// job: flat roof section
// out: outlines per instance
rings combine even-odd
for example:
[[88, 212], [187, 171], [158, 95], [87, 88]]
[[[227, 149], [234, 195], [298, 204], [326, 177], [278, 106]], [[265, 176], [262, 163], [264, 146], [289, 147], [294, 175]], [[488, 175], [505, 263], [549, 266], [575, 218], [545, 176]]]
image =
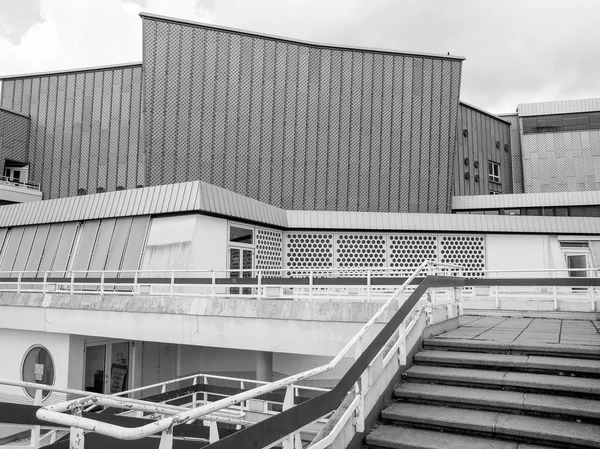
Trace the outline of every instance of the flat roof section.
[[578, 191], [574, 192], [558, 192], [536, 193], [492, 195], [462, 196], [453, 196], [451, 210], [471, 210], [490, 209], [509, 208], [532, 207], [546, 207], [577, 206], [600, 205], [600, 191]]
[[74, 73], [107, 70], [139, 66], [142, 67], [142, 62], [133, 62], [131, 63], [126, 63], [110, 65], [106, 65], [93, 67], [80, 68], [60, 70], [56, 71], [50, 71], [34, 73], [23, 74], [9, 75], [0, 76], [0, 80], [9, 80], [13, 79], [34, 77], [45, 76], [50, 76], [67, 74]]
[[391, 232], [494, 233], [583, 235], [597, 234], [600, 227], [600, 218], [586, 217], [510, 216], [492, 215], [406, 213], [285, 210], [202, 181], [191, 181], [183, 183], [156, 186], [26, 203], [0, 206], [0, 228], [5, 227], [129, 216], [170, 214], [175, 213], [203, 213], [287, 230], [302, 229], [341, 231]]
[[170, 17], [145, 12], [141, 12], [139, 15], [146, 19], [177, 23], [239, 34], [280, 41], [294, 44], [326, 49], [334, 49], [354, 51], [370, 52], [430, 58], [463, 61], [466, 57], [447, 54], [447, 55], [425, 53], [405, 51], [399, 51], [388, 49], [362, 48], [364, 47], [345, 46], [333, 44], [318, 43], [307, 41], [272, 35], [211, 24]]
[[600, 98], [589, 98], [587, 99], [569, 100], [523, 104], [519, 104], [517, 110], [519, 117], [559, 114], [586, 112], [600, 111]]

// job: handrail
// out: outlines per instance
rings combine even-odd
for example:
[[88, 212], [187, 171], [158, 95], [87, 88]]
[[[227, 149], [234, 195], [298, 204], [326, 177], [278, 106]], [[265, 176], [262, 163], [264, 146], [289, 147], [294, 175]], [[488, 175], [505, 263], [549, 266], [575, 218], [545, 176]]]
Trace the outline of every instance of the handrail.
[[[387, 301], [378, 310], [373, 316], [345, 346], [332, 361], [327, 364], [247, 391], [170, 417], [165, 418], [137, 428], [126, 428], [106, 423], [102, 423], [76, 415], [67, 415], [62, 412], [85, 406], [92, 403], [102, 405], [103, 399], [92, 397], [44, 407], [37, 411], [38, 418], [49, 422], [96, 432], [104, 435], [126, 440], [140, 439], [171, 428], [176, 425], [197, 419], [208, 413], [212, 413], [221, 409], [288, 386], [308, 378], [333, 369], [350, 350], [366, 333], [376, 321], [387, 309], [392, 302], [398, 299], [408, 285], [428, 266], [435, 267], [435, 263], [424, 261], [419, 267]], [[426, 289], [427, 281], [431, 276], [427, 276], [424, 281], [394, 315], [395, 319], [402, 314], [402, 322]], [[330, 395], [335, 390], [339, 396], [340, 385], [346, 385], [349, 380], [347, 373], [334, 390], [325, 393], [319, 397]], [[311, 422], [330, 412], [334, 407], [315, 417]], [[363, 353], [353, 367], [360, 361], [365, 359], [366, 352]], [[292, 412], [302, 405], [298, 405], [282, 413]], [[378, 342], [382, 337], [381, 331], [373, 342]], [[391, 336], [392, 330], [382, 343], [381, 347]], [[392, 329], [389, 322], [383, 329]], [[343, 392], [345, 396], [351, 385]], [[375, 348], [372, 342], [368, 348]], [[313, 399], [302, 404], [312, 403]]]

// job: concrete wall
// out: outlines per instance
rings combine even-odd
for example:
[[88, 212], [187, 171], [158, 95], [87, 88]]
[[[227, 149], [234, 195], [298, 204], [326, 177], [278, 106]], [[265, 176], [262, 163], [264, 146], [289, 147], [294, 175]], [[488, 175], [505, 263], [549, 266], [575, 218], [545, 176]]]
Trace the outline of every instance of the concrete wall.
[[[26, 354], [31, 347], [39, 345], [45, 347], [51, 355], [54, 366], [55, 379], [53, 384], [60, 387], [81, 388], [83, 371], [83, 340], [79, 337], [58, 333], [7, 329], [1, 325], [0, 330], [0, 354], [2, 354], [2, 361], [0, 365], [0, 377], [12, 380], [21, 380], [22, 363]], [[0, 385], [0, 399], [21, 402], [32, 402], [22, 388]], [[59, 395], [52, 393], [46, 402], [64, 399], [64, 395]]]
[[145, 270], [174, 270], [197, 269], [226, 269], [228, 226], [227, 220], [197, 214], [156, 217], [152, 219], [141, 267]]

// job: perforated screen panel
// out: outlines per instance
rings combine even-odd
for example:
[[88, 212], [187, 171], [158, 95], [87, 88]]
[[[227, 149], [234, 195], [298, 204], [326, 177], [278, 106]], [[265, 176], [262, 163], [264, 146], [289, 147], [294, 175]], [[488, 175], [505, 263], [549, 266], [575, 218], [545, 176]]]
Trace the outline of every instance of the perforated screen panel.
[[470, 277], [482, 275], [481, 270], [485, 270], [485, 237], [469, 235], [400, 234], [349, 233], [286, 232], [284, 236], [284, 262], [289, 276], [296, 269], [335, 268], [343, 269], [360, 267], [373, 268], [394, 268], [396, 273], [403, 275], [411, 271], [425, 260], [464, 266]]
[[440, 243], [440, 262], [459, 265], [463, 266], [469, 273], [469, 277], [479, 277], [484, 275], [479, 271], [485, 269], [485, 240], [483, 236], [442, 236]]
[[282, 232], [279, 231], [256, 228], [256, 234], [255, 253], [256, 269], [263, 270], [262, 275], [268, 277], [281, 276], [282, 260]]

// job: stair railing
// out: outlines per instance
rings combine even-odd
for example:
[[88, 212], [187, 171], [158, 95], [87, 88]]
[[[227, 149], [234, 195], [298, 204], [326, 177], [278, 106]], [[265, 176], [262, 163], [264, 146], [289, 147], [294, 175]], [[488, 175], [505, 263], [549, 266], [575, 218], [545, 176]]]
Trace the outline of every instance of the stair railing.
[[[112, 406], [122, 406], [125, 398], [118, 399], [94, 396], [40, 408], [37, 412], [38, 419], [76, 429], [71, 436], [81, 443], [83, 435], [80, 430], [92, 431], [108, 436], [125, 440], [139, 439], [161, 432], [161, 447], [171, 447], [173, 435], [172, 430], [174, 426], [198, 419], [222, 409], [276, 390], [286, 389], [286, 398], [283, 412], [270, 418], [269, 422], [274, 419], [280, 422], [272, 427], [278, 431], [262, 433], [260, 439], [256, 429], [261, 428], [260, 432], [265, 432], [260, 422], [238, 433], [252, 432], [252, 437], [243, 441], [235, 438], [237, 446], [221, 446], [225, 447], [248, 447], [247, 441], [260, 441], [261, 447], [268, 446], [295, 433], [291, 438], [298, 441], [299, 429], [334, 411], [349, 391], [353, 388], [360, 396], [361, 388], [359, 379], [375, 355], [379, 353], [383, 346], [398, 329], [404, 320], [427, 289], [436, 285], [437, 277], [430, 274], [420, 283], [391, 319], [364, 350], [366, 334], [394, 301], [401, 301], [405, 290], [420, 274], [434, 272], [438, 266], [448, 268], [448, 264], [438, 264], [425, 261], [418, 268], [384, 304], [334, 358], [330, 363], [211, 403], [135, 428], [127, 428], [93, 420], [82, 416], [78, 413], [70, 415], [63, 413], [76, 411], [93, 404]], [[356, 362], [334, 389], [300, 404], [293, 406], [294, 388], [297, 383], [335, 368], [343, 358], [347, 356], [354, 347]], [[447, 282], [460, 284], [461, 278], [446, 276]], [[127, 407], [142, 407], [127, 399]], [[229, 441], [235, 434], [213, 444], [218, 445], [225, 441]], [[358, 421], [358, 425], [364, 425], [364, 412]], [[284, 445], [289, 447], [289, 442]]]

